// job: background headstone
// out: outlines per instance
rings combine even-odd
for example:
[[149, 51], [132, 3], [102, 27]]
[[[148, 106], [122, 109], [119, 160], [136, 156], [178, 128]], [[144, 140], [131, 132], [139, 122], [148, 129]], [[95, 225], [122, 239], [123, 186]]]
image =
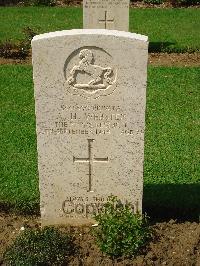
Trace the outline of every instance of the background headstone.
[[41, 213], [43, 225], [67, 223], [75, 225], [91, 223], [93, 213], [98, 213], [111, 195], [117, 196], [123, 202], [131, 202], [135, 211], [141, 211], [142, 207], [143, 179], [143, 162], [146, 86], [148, 47], [147, 37], [140, 35], [124, 32], [101, 30], [72, 30], [45, 34], [34, 37], [32, 43], [34, 84], [35, 92], [38, 153], [39, 175], [40, 179]]
[[129, 29], [129, 0], [83, 0], [83, 28], [86, 29], [106, 29], [115, 30], [128, 31]]

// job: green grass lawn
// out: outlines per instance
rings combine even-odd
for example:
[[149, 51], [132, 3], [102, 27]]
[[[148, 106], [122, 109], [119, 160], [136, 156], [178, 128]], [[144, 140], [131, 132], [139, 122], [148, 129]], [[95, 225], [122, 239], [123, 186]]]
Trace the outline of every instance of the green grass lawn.
[[[199, 101], [200, 103], [199, 84], [200, 68], [183, 68], [149, 67], [148, 76], [147, 110], [146, 117], [145, 150], [145, 168], [144, 175], [145, 179], [144, 202], [144, 209], [152, 213], [156, 212], [158, 217], [164, 211], [172, 213], [172, 211], [190, 216], [197, 216], [200, 212], [200, 167], [199, 163], [200, 155], [200, 142], [199, 138], [200, 126], [199, 122], [200, 114]], [[5, 207], [9, 206], [21, 211], [28, 212], [38, 209], [39, 199], [36, 144], [34, 105], [32, 77], [32, 70], [31, 66], [22, 66], [0, 65], [1, 120], [1, 150], [0, 159], [1, 165], [0, 198], [1, 205]]]
[[148, 86], [145, 141], [145, 154], [144, 175], [145, 179], [144, 202], [144, 206], [148, 212], [158, 216], [161, 214], [170, 218], [179, 216], [180, 217], [196, 216], [200, 215], [200, 140], [199, 136], [200, 128], [200, 110], [199, 106], [200, 100], [200, 86], [199, 82], [200, 74], [200, 68], [174, 68], [160, 67], [154, 68], [150, 67], [148, 74]]
[[[150, 44], [150, 51], [155, 51], [180, 52], [187, 51], [191, 52], [200, 50], [200, 9], [191, 8], [189, 9], [130, 9], [130, 31], [147, 35], [149, 36]], [[82, 9], [73, 7], [66, 8], [52, 7], [0, 7], [0, 42], [4, 42], [7, 40], [11, 40], [15, 42], [20, 39], [23, 39], [23, 31], [26, 27], [30, 27], [34, 32], [41, 33], [59, 30], [78, 28], [82, 28]]]
[[10, 205], [27, 212], [34, 209], [38, 202], [39, 195], [38, 186], [37, 164], [36, 153], [36, 138], [35, 127], [34, 104], [33, 95], [32, 72], [32, 67], [14, 66], [4, 66], [0, 65], [0, 90], [1, 108], [0, 125], [1, 146], [0, 153], [1, 175], [0, 186], [0, 202], [4, 202], [6, 207]]

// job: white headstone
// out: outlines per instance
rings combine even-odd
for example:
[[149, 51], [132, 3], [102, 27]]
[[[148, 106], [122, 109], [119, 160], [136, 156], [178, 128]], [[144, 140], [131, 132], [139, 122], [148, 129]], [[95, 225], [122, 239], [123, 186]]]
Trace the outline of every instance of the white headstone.
[[42, 224], [45, 225], [66, 223], [75, 225], [91, 223], [93, 213], [98, 213], [111, 195], [117, 196], [124, 204], [127, 200], [133, 204], [135, 211], [141, 211], [142, 207], [143, 179], [143, 161], [146, 89], [148, 44], [146, 36], [123, 32], [103, 30], [72, 30], [51, 33], [35, 36], [32, 41], [33, 65], [36, 111], [37, 137], [41, 203]]
[[83, 0], [83, 28], [86, 29], [107, 29], [114, 30], [129, 31], [129, 0]]

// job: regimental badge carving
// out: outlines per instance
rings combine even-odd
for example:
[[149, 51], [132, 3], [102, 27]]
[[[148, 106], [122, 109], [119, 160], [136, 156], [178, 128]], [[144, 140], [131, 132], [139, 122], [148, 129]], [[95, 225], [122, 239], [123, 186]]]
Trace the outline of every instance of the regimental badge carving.
[[79, 95], [84, 97], [88, 99], [92, 98], [95, 99], [101, 96], [105, 96], [110, 94], [114, 91], [116, 87], [117, 75], [117, 71], [114, 65], [111, 55], [104, 50], [100, 48], [96, 47], [82, 47], [71, 54], [66, 61], [64, 71], [66, 81], [67, 91], [74, 95]]
[[[80, 51], [79, 56], [80, 60], [78, 64], [74, 66], [70, 72], [70, 75], [67, 81], [69, 85], [71, 85], [75, 87], [75, 88], [79, 88], [85, 90], [86, 92], [88, 91], [92, 91], [94, 92], [99, 89], [105, 89], [114, 82], [111, 80], [111, 76], [113, 72], [113, 71], [111, 67], [103, 67], [94, 64], [94, 56], [91, 50], [87, 49], [84, 49]], [[86, 84], [78, 84], [76, 80], [76, 76], [81, 72], [90, 76], [91, 80]]]

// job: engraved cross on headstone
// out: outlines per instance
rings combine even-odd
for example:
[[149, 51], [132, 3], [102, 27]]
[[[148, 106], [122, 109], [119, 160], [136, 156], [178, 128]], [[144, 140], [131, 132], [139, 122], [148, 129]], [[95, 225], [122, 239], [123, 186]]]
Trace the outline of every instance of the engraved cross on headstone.
[[95, 158], [94, 155], [92, 144], [94, 141], [94, 139], [88, 139], [88, 158], [79, 158], [73, 157], [73, 162], [86, 163], [88, 163], [89, 169], [89, 181], [88, 192], [93, 192], [92, 187], [92, 182], [93, 168], [93, 164], [99, 162], [108, 162], [108, 157], [104, 158]]
[[107, 29], [107, 23], [114, 23], [114, 18], [112, 19], [107, 19], [107, 11], [105, 11], [105, 15], [104, 19], [100, 20], [99, 18], [99, 23], [104, 23], [104, 28]]

